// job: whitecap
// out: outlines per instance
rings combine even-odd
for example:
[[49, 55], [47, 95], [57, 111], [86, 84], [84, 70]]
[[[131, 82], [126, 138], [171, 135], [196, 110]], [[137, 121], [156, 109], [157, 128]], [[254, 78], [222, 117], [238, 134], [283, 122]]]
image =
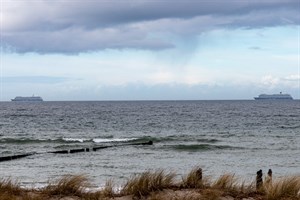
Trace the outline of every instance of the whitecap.
[[124, 142], [136, 140], [138, 138], [110, 138], [112, 139], [108, 138], [110, 139], [106, 138], [97, 138], [93, 139], [93, 142], [97, 143], [101, 143], [116, 142]]
[[82, 142], [87, 141], [85, 139], [81, 138], [61, 138], [65, 141], [70, 142], [79, 142], [84, 143]]

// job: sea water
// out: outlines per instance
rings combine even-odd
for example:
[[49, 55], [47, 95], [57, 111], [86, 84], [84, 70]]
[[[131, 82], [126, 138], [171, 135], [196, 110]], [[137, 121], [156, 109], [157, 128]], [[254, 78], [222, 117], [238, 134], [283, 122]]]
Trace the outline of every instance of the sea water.
[[[49, 181], [67, 174], [83, 174], [90, 178], [92, 183], [96, 185], [103, 185], [106, 180], [114, 179], [116, 183], [121, 183], [135, 174], [150, 170], [163, 169], [176, 172], [179, 177], [189, 172], [193, 167], [198, 166], [203, 168], [204, 175], [216, 177], [225, 173], [232, 173], [243, 179], [254, 179], [257, 170], [262, 169], [265, 174], [270, 167], [273, 171], [274, 176], [299, 175], [300, 171], [300, 101], [250, 101], [166, 101], [66, 102], [0, 102], [0, 157], [29, 153], [34, 155], [10, 161], [0, 162], [0, 178], [11, 178], [18, 181], [23, 185], [45, 184]], [[54, 154], [48, 152], [84, 148], [91, 148], [97, 146], [109, 146], [111, 147], [93, 151], [70, 154]], [[144, 142], [153, 140], [153, 145], [143, 145], [133, 146], [128, 144]]]

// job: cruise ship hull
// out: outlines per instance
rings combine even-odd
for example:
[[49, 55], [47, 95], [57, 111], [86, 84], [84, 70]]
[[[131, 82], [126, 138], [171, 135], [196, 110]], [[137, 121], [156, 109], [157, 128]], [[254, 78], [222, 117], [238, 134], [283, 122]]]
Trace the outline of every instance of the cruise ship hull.
[[38, 96], [26, 97], [17, 96], [17, 98], [16, 96], [13, 100], [12, 98], [11, 101], [16, 102], [42, 102], [43, 100], [42, 98]]
[[289, 94], [285, 94], [279, 93], [281, 94], [269, 94], [271, 95], [266, 94], [262, 94], [257, 97], [254, 97], [255, 100], [293, 100], [292, 96]]

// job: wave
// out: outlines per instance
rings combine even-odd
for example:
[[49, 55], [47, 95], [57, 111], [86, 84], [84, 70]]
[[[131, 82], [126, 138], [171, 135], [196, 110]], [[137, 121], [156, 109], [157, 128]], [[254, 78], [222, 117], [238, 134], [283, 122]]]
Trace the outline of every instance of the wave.
[[135, 142], [139, 143], [147, 142], [151, 140], [155, 143], [170, 143], [187, 142], [196, 141], [200, 143], [206, 143], [210, 144], [219, 142], [221, 140], [219, 140], [212, 138], [200, 138], [198, 139], [193, 136], [177, 136], [173, 135], [164, 137], [154, 137], [146, 136], [138, 137], [118, 138], [114, 138], [114, 137], [110, 135], [111, 136], [107, 136], [96, 138], [67, 137], [57, 138], [35, 138], [29, 137], [31, 138], [21, 137], [0, 137], [0, 144], [26, 144], [53, 143], [63, 144], [78, 143], [82, 144], [87, 143], [110, 143], [131, 142]]
[[203, 138], [205, 139], [197, 139], [197, 142], [210, 143], [215, 143], [220, 142], [220, 140], [214, 139], [209, 139]]
[[289, 125], [291, 126], [285, 125], [281, 125], [283, 126], [279, 126], [278, 128], [285, 129], [296, 129], [300, 128], [300, 125]]
[[97, 138], [93, 139], [93, 142], [96, 143], [104, 143], [119, 142], [124, 142], [135, 141], [139, 138], [110, 138], [112, 139], [104, 138]]
[[26, 137], [20, 138], [12, 138], [6, 137], [0, 139], [0, 144], [25, 144], [44, 143], [58, 143], [62, 144], [67, 143], [104, 143], [123, 142], [136, 141], [139, 139], [137, 138], [95, 138], [91, 139], [85, 138], [71, 138], [63, 137], [65, 138], [47, 139], [43, 139], [25, 138]]
[[11, 117], [28, 117], [28, 118], [32, 117], [36, 117], [39, 115], [29, 114], [11, 114], [4, 116], [8, 118]]
[[155, 143], [169, 141], [176, 141], [175, 137], [174, 139], [173, 136], [161, 137], [154, 137], [148, 136], [144, 136], [142, 137], [137, 138], [133, 141], [140, 142], [146, 142], [150, 140], [154, 142]]
[[242, 149], [241, 147], [237, 147], [226, 145], [219, 145], [201, 144], [186, 144], [188, 145], [182, 144], [178, 144], [180, 145], [168, 145], [164, 147], [166, 147], [174, 150], [181, 151], [203, 151], [220, 150], [229, 150], [238, 149]]
[[[214, 138], [199, 138], [199, 135], [170, 135], [172, 136], [158, 137], [144, 136], [136, 139], [135, 141], [138, 142], [146, 142], [150, 140], [154, 142], [155, 143], [173, 142], [179, 142], [177, 141], [186, 142], [196, 141], [200, 143], [216, 143], [222, 141]], [[200, 137], [202, 137], [201, 135]]]
[[65, 138], [47, 139], [43, 139], [25, 138], [1, 138], [0, 141], [0, 143], [5, 144], [24, 144], [41, 143], [75, 143], [81, 142], [79, 143], [88, 142], [92, 142], [92, 139], [73, 138]]
[[92, 140], [80, 138], [62, 138], [63, 141], [68, 142], [78, 142], [82, 143], [85, 142], [90, 141]]
[[91, 139], [77, 138], [63, 138], [64, 141], [69, 142], [79, 142], [81, 143], [86, 142], [101, 143], [105, 143], [122, 142], [135, 141], [139, 138], [119, 138], [108, 137], [104, 138], [95, 138]]
[[[15, 144], [13, 143], [18, 144], [36, 143], [47, 143], [56, 142], [60, 140], [50, 139], [40, 139], [24, 138], [1, 138], [0, 141], [0, 143], [5, 144]], [[61, 139], [60, 141], [62, 141]]]

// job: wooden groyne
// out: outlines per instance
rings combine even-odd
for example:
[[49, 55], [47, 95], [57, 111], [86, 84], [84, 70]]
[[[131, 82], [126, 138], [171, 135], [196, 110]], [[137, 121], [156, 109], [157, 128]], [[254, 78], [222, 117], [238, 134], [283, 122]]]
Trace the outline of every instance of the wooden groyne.
[[[153, 145], [153, 141], [147, 141], [149, 142], [132, 143], [128, 143], [115, 145], [103, 146], [97, 146], [89, 148], [82, 148], [66, 150], [62, 150], [45, 152], [45, 153], [58, 154], [70, 154], [84, 152], [96, 151], [99, 150], [114, 147], [128, 146], [147, 145]], [[0, 157], [0, 162], [2, 162], [9, 161], [26, 157], [37, 154], [43, 154], [41, 153], [33, 152], [35, 153], [29, 153], [14, 155], [10, 156], [6, 156]]]
[[36, 154], [37, 153], [25, 153], [27, 154], [23, 154], [8, 156], [0, 157], [0, 162], [13, 160], [22, 158]]

